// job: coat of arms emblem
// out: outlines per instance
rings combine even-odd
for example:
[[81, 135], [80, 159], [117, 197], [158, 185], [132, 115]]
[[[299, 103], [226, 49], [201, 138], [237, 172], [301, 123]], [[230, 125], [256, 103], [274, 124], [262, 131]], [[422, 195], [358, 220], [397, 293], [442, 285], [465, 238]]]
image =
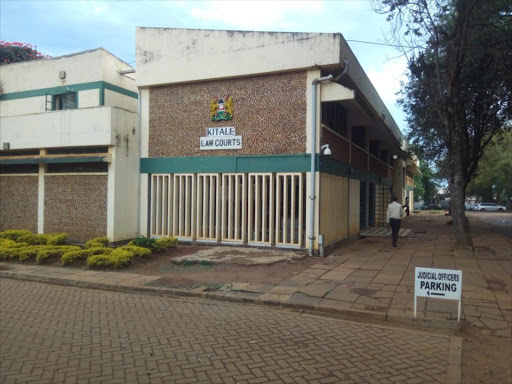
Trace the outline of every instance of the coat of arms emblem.
[[233, 117], [233, 101], [232, 97], [228, 96], [224, 98], [212, 99], [210, 105], [210, 113], [211, 121], [231, 120]]

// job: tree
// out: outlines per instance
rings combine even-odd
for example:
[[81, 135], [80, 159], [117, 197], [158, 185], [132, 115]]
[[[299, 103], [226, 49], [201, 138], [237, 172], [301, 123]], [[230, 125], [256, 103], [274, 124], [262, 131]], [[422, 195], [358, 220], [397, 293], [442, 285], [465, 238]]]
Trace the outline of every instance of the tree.
[[434, 161], [441, 172], [447, 175], [451, 199], [453, 226], [458, 246], [472, 246], [468, 220], [464, 213], [465, 188], [473, 178], [485, 148], [504, 124], [512, 118], [512, 3], [508, 0], [384, 0], [374, 4], [374, 10], [388, 15], [394, 44], [402, 46], [402, 52], [408, 59], [408, 82], [403, 85], [401, 103], [408, 116], [408, 123], [411, 130], [409, 137], [415, 147], [420, 147], [422, 151], [418, 155]]
[[503, 136], [495, 137], [486, 149], [480, 161], [477, 169], [476, 176], [469, 184], [466, 191], [468, 195], [479, 197], [483, 201], [495, 201], [498, 203], [504, 203], [508, 201], [509, 206], [512, 207], [512, 131], [508, 131], [503, 134]]
[[438, 183], [435, 175], [433, 171], [426, 161], [420, 161], [420, 167], [419, 167], [421, 174], [414, 176], [415, 188], [414, 193], [415, 199], [422, 199], [426, 202], [432, 202], [436, 195], [438, 191]]
[[51, 57], [36, 50], [36, 47], [28, 43], [10, 42], [0, 41], [0, 65], [33, 60], [36, 60]]

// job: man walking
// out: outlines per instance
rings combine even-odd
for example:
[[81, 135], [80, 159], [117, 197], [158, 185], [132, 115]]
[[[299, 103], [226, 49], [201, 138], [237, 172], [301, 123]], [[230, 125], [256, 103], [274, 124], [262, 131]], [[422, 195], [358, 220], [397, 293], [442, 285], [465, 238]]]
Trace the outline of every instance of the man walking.
[[397, 197], [393, 195], [393, 201], [388, 206], [386, 220], [387, 223], [390, 224], [392, 231], [392, 241], [393, 247], [397, 247], [397, 243], [401, 222], [402, 210], [402, 206], [397, 201]]

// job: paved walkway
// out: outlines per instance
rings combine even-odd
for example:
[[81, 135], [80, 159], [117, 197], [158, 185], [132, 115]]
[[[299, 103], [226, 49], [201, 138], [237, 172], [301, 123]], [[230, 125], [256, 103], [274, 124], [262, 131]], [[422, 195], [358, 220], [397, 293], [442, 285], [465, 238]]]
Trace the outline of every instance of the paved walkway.
[[[170, 288], [158, 276], [147, 276], [123, 272], [107, 272], [77, 269], [0, 263], [0, 267], [10, 268], [0, 272], [0, 276], [29, 279], [37, 281], [42, 280], [75, 285], [85, 285], [103, 288], [182, 295], [193, 295], [227, 300], [255, 302], [381, 320], [410, 321], [413, 316], [414, 270], [416, 266], [463, 270], [463, 320], [495, 336], [511, 337], [512, 321], [512, 240], [497, 232], [492, 232], [492, 226], [480, 219], [481, 213], [470, 214], [476, 249], [475, 253], [453, 250], [452, 228], [446, 225], [448, 218], [424, 213], [406, 219], [402, 226], [411, 229], [410, 236], [399, 240], [399, 248], [392, 248], [390, 239], [373, 237], [358, 241], [343, 247], [329, 259], [329, 264], [319, 263], [287, 280], [274, 285], [233, 282], [226, 284], [217, 291], [211, 291], [211, 284], [191, 290], [179, 290]], [[457, 302], [437, 299], [418, 298], [418, 318], [446, 325], [456, 325], [457, 311]], [[503, 220], [511, 220], [512, 214], [502, 214]]]
[[0, 281], [0, 314], [0, 382], [4, 384], [17, 383], [207, 383], [412, 383], [461, 383], [461, 338], [357, 323], [284, 311], [278, 311], [259, 306], [250, 306], [209, 300], [183, 299], [74, 288], [5, 279]]

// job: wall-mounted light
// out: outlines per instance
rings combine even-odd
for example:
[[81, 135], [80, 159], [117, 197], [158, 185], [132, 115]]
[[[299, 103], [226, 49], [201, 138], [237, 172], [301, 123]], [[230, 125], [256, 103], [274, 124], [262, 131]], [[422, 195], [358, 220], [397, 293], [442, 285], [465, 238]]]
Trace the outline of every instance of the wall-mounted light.
[[395, 160], [398, 159], [398, 155], [394, 155], [391, 157]]
[[332, 153], [330, 149], [329, 144], [324, 144], [326, 145], [322, 145], [320, 149], [320, 153], [325, 155], [328, 156], [332, 155]]
[[64, 71], [60, 71], [59, 73], [59, 77], [62, 81], [63, 80], [66, 78], [66, 72]]

